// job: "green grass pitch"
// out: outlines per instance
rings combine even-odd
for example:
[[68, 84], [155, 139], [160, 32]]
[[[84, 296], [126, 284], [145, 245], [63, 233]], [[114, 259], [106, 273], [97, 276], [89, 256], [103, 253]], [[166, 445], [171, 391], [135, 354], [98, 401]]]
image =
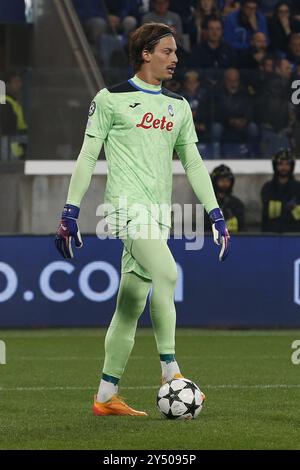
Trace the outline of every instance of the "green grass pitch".
[[160, 367], [152, 331], [147, 329], [139, 329], [134, 349], [122, 381], [120, 392], [134, 408], [148, 411], [149, 418], [115, 417], [94, 417], [91, 412], [93, 395], [97, 389], [103, 361], [104, 330], [82, 329], [0, 331], [0, 339], [5, 341], [7, 350], [7, 365], [0, 365], [0, 449], [163, 449], [167, 450], [202, 449], [300, 449], [300, 365], [293, 365], [291, 361], [293, 340], [300, 339], [300, 331], [216, 331], [177, 329], [177, 358], [186, 377], [195, 381], [206, 394], [207, 399], [198, 419], [191, 421], [167, 421], [160, 416], [156, 408], [156, 395], [160, 381]]

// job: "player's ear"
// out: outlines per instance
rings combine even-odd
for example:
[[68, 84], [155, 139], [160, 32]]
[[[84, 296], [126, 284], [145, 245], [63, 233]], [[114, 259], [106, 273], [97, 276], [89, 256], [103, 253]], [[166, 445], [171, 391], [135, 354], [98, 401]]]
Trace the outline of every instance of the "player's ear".
[[142, 54], [142, 58], [144, 62], [149, 63], [151, 60], [151, 54], [147, 49], [143, 49]]

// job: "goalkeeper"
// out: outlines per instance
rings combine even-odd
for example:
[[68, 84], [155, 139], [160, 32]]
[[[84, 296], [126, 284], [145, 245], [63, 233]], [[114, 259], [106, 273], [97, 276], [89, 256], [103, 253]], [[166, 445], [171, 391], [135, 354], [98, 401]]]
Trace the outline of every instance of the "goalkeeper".
[[[130, 46], [130, 56], [135, 72], [134, 77], [127, 81], [101, 90], [92, 101], [83, 144], [70, 183], [67, 200], [55, 241], [58, 250], [66, 258], [73, 258], [72, 238], [76, 247], [83, 246], [77, 222], [82, 199], [88, 188], [98, 156], [103, 144], [108, 167], [105, 202], [109, 204], [106, 220], [113, 233], [123, 241], [122, 272], [115, 312], [105, 338], [105, 357], [103, 371], [93, 408], [94, 415], [122, 415], [145, 416], [145, 412], [134, 410], [118, 396], [118, 385], [133, 347], [138, 320], [144, 309], [149, 291], [153, 287], [150, 310], [154, 333], [161, 364], [163, 382], [182, 376], [175, 355], [175, 335], [176, 315], [174, 303], [174, 293], [177, 277], [176, 264], [167, 244], [169, 230], [172, 184], [172, 156], [175, 149], [187, 174], [188, 179], [198, 199], [203, 203], [211, 221], [215, 242], [221, 245], [219, 259], [224, 260], [228, 253], [229, 237], [223, 215], [217, 203], [209, 175], [195, 144], [197, 140], [191, 111], [186, 99], [163, 88], [161, 83], [172, 78], [177, 63], [176, 44], [171, 28], [161, 23], [152, 23], [141, 26], [132, 34]], [[141, 228], [148, 230], [146, 236], [136, 236]]]

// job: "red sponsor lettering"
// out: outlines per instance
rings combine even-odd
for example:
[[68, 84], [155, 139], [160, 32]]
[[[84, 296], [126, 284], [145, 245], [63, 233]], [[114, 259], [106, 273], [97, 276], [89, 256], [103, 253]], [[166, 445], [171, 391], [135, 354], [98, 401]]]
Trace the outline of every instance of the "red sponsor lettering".
[[165, 115], [161, 118], [163, 119], [154, 119], [154, 117], [153, 113], [149, 112], [143, 116], [143, 117], [140, 123], [135, 126], [137, 127], [141, 127], [144, 129], [149, 129], [152, 127], [155, 129], [166, 129], [167, 131], [171, 131], [173, 127], [173, 122], [169, 121], [167, 123]]
[[154, 120], [152, 126], [153, 124], [153, 128], [158, 129], [160, 124], [160, 119], [156, 119]]

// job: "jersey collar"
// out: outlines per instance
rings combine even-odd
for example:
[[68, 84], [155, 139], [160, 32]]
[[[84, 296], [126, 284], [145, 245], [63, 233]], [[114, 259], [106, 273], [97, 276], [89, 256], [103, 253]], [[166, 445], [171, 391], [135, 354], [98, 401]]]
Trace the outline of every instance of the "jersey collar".
[[134, 87], [140, 91], [147, 93], [154, 94], [160, 94], [161, 92], [161, 85], [153, 85], [146, 82], [142, 80], [135, 75], [135, 76], [127, 81]]

